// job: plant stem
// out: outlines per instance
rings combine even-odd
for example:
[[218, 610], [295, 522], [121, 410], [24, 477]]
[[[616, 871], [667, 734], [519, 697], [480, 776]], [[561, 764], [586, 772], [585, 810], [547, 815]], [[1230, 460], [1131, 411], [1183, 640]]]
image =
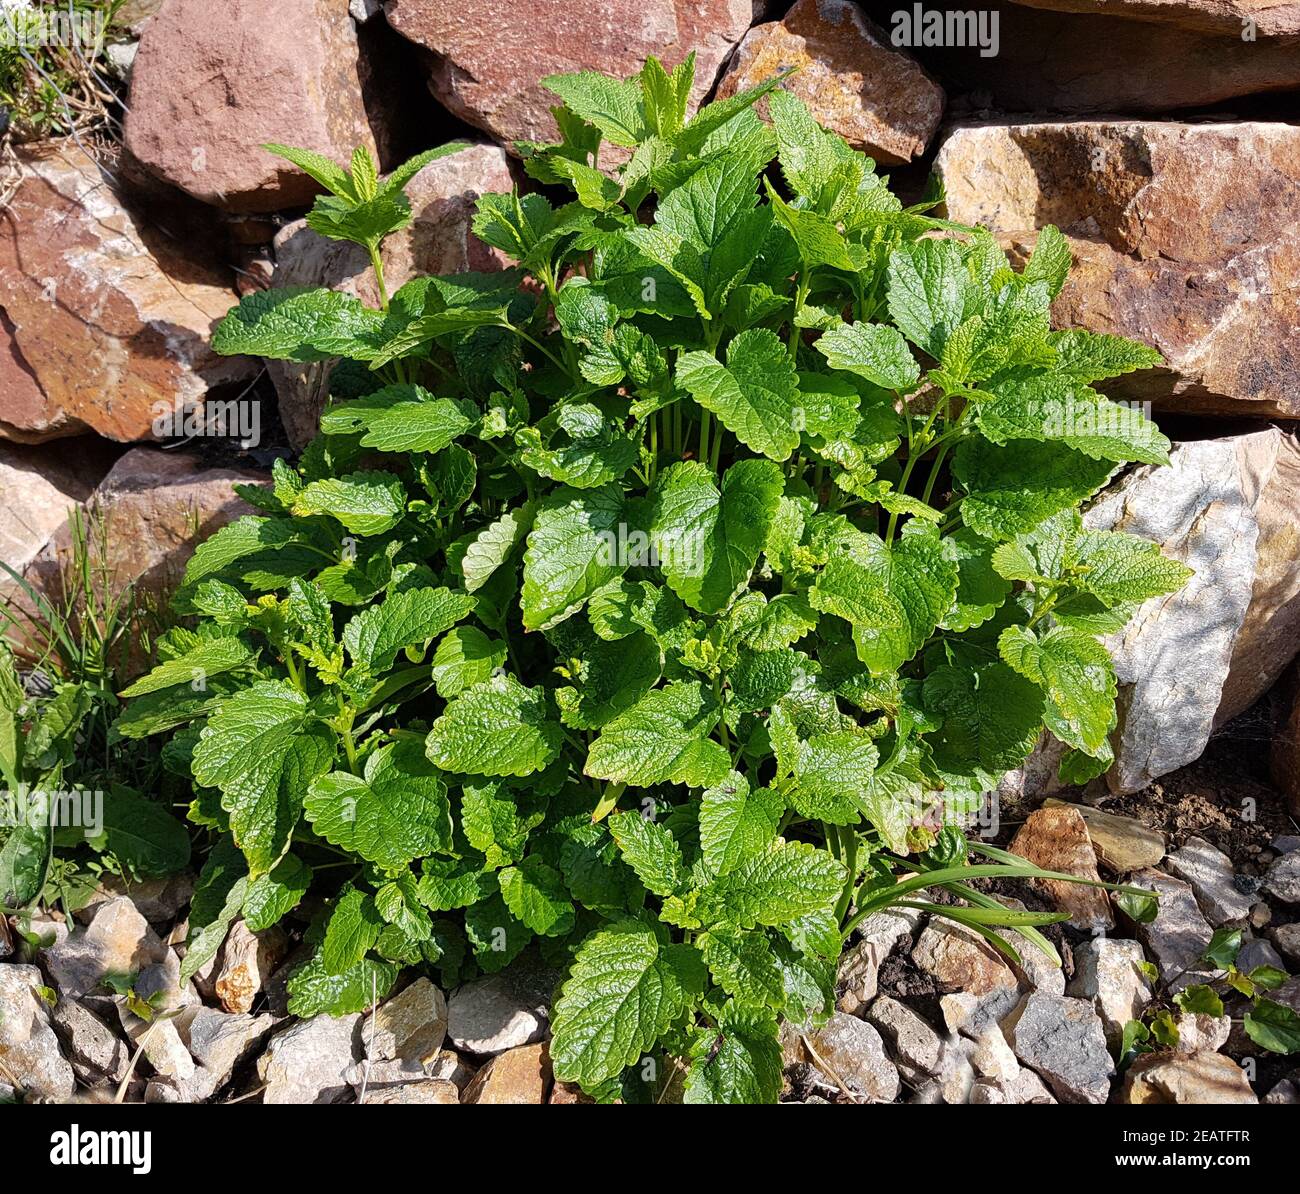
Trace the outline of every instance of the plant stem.
[[390, 305], [385, 279], [384, 269], [378, 243], [371, 242], [367, 244], [370, 260], [375, 274], [381, 309], [387, 313]]

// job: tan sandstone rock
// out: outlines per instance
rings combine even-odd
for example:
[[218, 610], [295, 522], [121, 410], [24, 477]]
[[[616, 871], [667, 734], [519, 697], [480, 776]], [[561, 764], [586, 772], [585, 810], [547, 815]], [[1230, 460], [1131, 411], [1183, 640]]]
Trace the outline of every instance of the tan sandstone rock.
[[538, 1043], [509, 1050], [494, 1057], [481, 1069], [466, 1089], [462, 1101], [467, 1104], [543, 1104], [552, 1082], [551, 1062], [546, 1044]]
[[201, 200], [236, 211], [270, 211], [307, 203], [320, 189], [305, 173], [260, 148], [267, 142], [288, 143], [345, 162], [358, 145], [384, 156], [386, 133], [366, 103], [374, 83], [346, 5], [328, 0], [230, 0], [170, 0], [146, 26], [134, 64], [125, 133], [127, 149], [157, 176]]
[[[1031, 814], [1017, 832], [1009, 848], [1014, 853], [1045, 869], [1071, 874], [1095, 882], [1099, 880], [1096, 858], [1085, 821], [1077, 811], [1067, 805], [1039, 809]], [[1114, 923], [1107, 895], [1103, 889], [1059, 880], [1034, 880], [1031, 885], [1044, 893], [1061, 911], [1070, 913], [1070, 923], [1077, 928], [1096, 931], [1112, 928]]]
[[151, 439], [157, 404], [199, 404], [211, 387], [249, 377], [257, 366], [248, 358], [219, 357], [207, 346], [213, 325], [233, 306], [232, 277], [198, 252], [167, 239], [122, 201], [93, 162], [74, 146], [22, 154], [23, 179], [9, 202], [0, 240], [0, 437], [32, 443], [91, 431], [118, 441]]
[[1189, 124], [1136, 121], [972, 125], [956, 129], [942, 147], [935, 166], [946, 187], [949, 214], [958, 221], [985, 224], [1004, 236], [1020, 256], [1029, 251], [1036, 229], [1053, 222], [1069, 236], [1076, 267], [1052, 309], [1055, 324], [1135, 337], [1159, 349], [1169, 367], [1130, 375], [1103, 387], [1114, 396], [1153, 402], [1170, 410], [1300, 418], [1300, 353], [1294, 334], [1300, 315], [1300, 128], [1270, 123]]
[[888, 35], [864, 16], [860, 8], [847, 0], [799, 0], [781, 22], [764, 23], [750, 30], [737, 49], [717, 92], [720, 99], [757, 85], [785, 69], [797, 68], [784, 87], [804, 101], [817, 121], [843, 136], [850, 144], [886, 164], [904, 163], [924, 152], [940, 120], [944, 104], [944, 92], [913, 59], [889, 46]]
[[1144, 1055], [1136, 1059], [1128, 1070], [1120, 1096], [1122, 1102], [1130, 1104], [1197, 1104], [1258, 1103], [1243, 1070], [1229, 1057], [1212, 1051], [1190, 1054], [1158, 1052]]

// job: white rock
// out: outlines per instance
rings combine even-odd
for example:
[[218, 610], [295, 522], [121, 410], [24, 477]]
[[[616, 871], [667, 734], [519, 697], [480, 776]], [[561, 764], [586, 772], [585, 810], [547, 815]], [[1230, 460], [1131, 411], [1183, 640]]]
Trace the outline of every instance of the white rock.
[[273, 1038], [267, 1051], [259, 1060], [257, 1072], [267, 1087], [263, 1102], [269, 1104], [296, 1104], [339, 1103], [350, 1097], [352, 1092], [347, 1080], [348, 1071], [361, 1057], [360, 1014], [353, 1014], [337, 1018], [322, 1015], [295, 1025]]
[[867, 1021], [878, 1029], [888, 1043], [895, 1061], [926, 1074], [936, 1074], [944, 1045], [942, 1039], [925, 1020], [903, 1004], [889, 996], [881, 996], [872, 1003], [866, 1017]]
[[919, 910], [899, 909], [875, 913], [862, 922], [853, 941], [841, 956], [837, 976], [837, 987], [841, 992], [837, 1005], [840, 1011], [856, 1015], [876, 996], [879, 967], [900, 941], [911, 938], [921, 916]]
[[1300, 903], [1300, 851], [1291, 851], [1282, 855], [1271, 864], [1264, 880], [1264, 887], [1270, 894], [1287, 903]]
[[1080, 944], [1074, 948], [1075, 974], [1068, 987], [1069, 996], [1090, 1000], [1102, 1022], [1108, 1041], [1118, 1042], [1126, 1022], [1138, 1018], [1152, 997], [1151, 984], [1139, 967], [1146, 961], [1141, 945], [1137, 941], [1102, 937]]
[[549, 1021], [549, 1009], [556, 978], [555, 972], [525, 965], [467, 983], [455, 990], [448, 1001], [447, 1037], [457, 1050], [482, 1055], [492, 1055], [544, 1039]]
[[1183, 1012], [1177, 1016], [1175, 1022], [1179, 1035], [1176, 1051], [1181, 1053], [1216, 1052], [1226, 1044], [1232, 1029], [1232, 1021], [1230, 1016], [1213, 1016], [1208, 1014]]
[[999, 1026], [992, 1026], [975, 1041], [975, 1046], [970, 1055], [971, 1066], [980, 1077], [1004, 1085], [1015, 1082], [1022, 1068]]
[[198, 1064], [191, 1085], [198, 1099], [208, 1098], [228, 1082], [236, 1069], [250, 1058], [277, 1023], [271, 1015], [228, 1014], [211, 1008], [202, 1008], [189, 1026], [189, 1050]]
[[448, 1021], [448, 1005], [443, 993], [426, 978], [421, 977], [375, 1011], [363, 1031], [367, 1057], [371, 1060], [407, 1059], [421, 1063], [436, 1060], [446, 1037]]
[[1254, 900], [1236, 885], [1234, 868], [1228, 856], [1201, 838], [1193, 837], [1181, 848], [1168, 856], [1166, 867], [1173, 874], [1191, 884], [1197, 903], [1212, 925], [1218, 927], [1226, 924], [1246, 921]]
[[873, 1026], [852, 1016], [837, 1011], [824, 1026], [808, 1039], [817, 1054], [809, 1059], [818, 1069], [835, 1071], [825, 1074], [831, 1085], [842, 1083], [853, 1093], [864, 1095], [878, 1102], [892, 1102], [897, 1096], [900, 1085], [897, 1069], [887, 1056], [881, 1036]]
[[117, 1002], [121, 1025], [132, 1043], [141, 1049], [144, 1058], [160, 1077], [176, 1080], [177, 1084], [186, 1089], [195, 1072], [194, 1061], [180, 1034], [178, 1027], [173, 1019], [163, 1016], [147, 1021], [130, 1011], [125, 997], [119, 997]]
[[29, 1093], [53, 1099], [65, 1099], [73, 1094], [76, 1084], [73, 1068], [61, 1053], [58, 1039], [51, 1025], [51, 1009], [43, 994], [44, 982], [39, 969], [34, 966], [0, 963], [0, 1059], [4, 1064], [3, 1076]]

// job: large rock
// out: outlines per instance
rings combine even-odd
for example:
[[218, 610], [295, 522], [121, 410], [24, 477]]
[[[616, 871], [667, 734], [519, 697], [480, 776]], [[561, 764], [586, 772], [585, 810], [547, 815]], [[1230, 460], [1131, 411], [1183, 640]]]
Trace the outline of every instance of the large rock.
[[[1072, 804], [1068, 806], [1079, 813], [1087, 826], [1091, 842], [1098, 860], [1113, 873], [1120, 875], [1158, 865], [1165, 856], [1166, 840], [1162, 833], [1133, 818], [1113, 814], [1085, 805]], [[1044, 807], [1057, 807], [1066, 802], [1048, 798]]]
[[1003, 1032], [1020, 1061], [1034, 1069], [1047, 1083], [1061, 1102], [1103, 1104], [1107, 1100], [1111, 1075], [1114, 1071], [1100, 1020], [1089, 1001], [1033, 992], [1002, 1023]]
[[937, 1072], [943, 1050], [943, 1040], [924, 1019], [905, 1005], [888, 996], [881, 996], [873, 1002], [866, 1018], [882, 1035], [888, 1043], [894, 1059], [918, 1073], [932, 1074]]
[[892, 1102], [897, 1096], [900, 1086], [897, 1069], [887, 1054], [880, 1034], [875, 1027], [855, 1017], [837, 1011], [826, 1024], [814, 1034], [807, 1036], [804, 1048], [811, 1046], [809, 1061], [823, 1071], [831, 1086], [843, 1085], [850, 1093], [866, 1097], [876, 1102]]
[[190, 1023], [188, 1031], [188, 1047], [197, 1065], [190, 1084], [197, 1098], [208, 1098], [231, 1080], [237, 1068], [249, 1060], [276, 1024], [275, 1019], [269, 1015], [228, 1014], [206, 1007], [199, 1010]]
[[40, 971], [34, 966], [0, 964], [0, 1059], [3, 1063], [3, 1077], [31, 1094], [56, 1099], [64, 1099], [72, 1095], [76, 1084], [73, 1069], [61, 1054], [58, 1039], [51, 1025], [50, 1008], [43, 994], [44, 983]]
[[1286, 796], [1292, 815], [1300, 818], [1300, 670], [1294, 669], [1288, 683], [1281, 685], [1279, 690], [1281, 715], [1273, 737], [1270, 759], [1271, 776], [1274, 784]]
[[[986, 56], [970, 45], [947, 43], [947, 48], [918, 51], [918, 57], [953, 90], [978, 91], [985, 105], [1008, 111], [1080, 113], [1161, 112], [1206, 105], [1263, 91], [1288, 90], [1300, 86], [1300, 59], [1294, 37], [1268, 35], [1269, 27], [1261, 26], [1255, 40], [1245, 41], [1241, 25], [1205, 31], [1159, 20], [1136, 20], [1114, 15], [1111, 0], [1105, 0], [1105, 14], [1041, 11], [1006, 2], [981, 7], [999, 18], [997, 53]], [[893, 5], [893, 11], [911, 12], [911, 6]], [[1230, 7], [1216, 4], [1227, 15]]]
[[596, 9], [584, 0], [536, 0], [526, 5], [503, 5], [493, 0], [386, 0], [384, 10], [390, 24], [401, 34], [432, 52], [430, 85], [438, 99], [460, 117], [510, 146], [517, 140], [555, 141], [558, 134], [549, 110], [560, 101], [537, 82], [546, 75], [593, 69], [625, 78], [639, 71], [647, 54], [656, 54], [670, 67], [696, 52], [696, 77], [691, 99], [696, 106], [715, 84], [720, 67], [765, 6], [752, 0], [618, 0]]
[[206, 0], [170, 0], [147, 26], [134, 62], [125, 131], [127, 149], [158, 177], [203, 201], [237, 211], [270, 211], [306, 204], [321, 189], [306, 174], [262, 148], [265, 143], [286, 142], [346, 162], [357, 145], [382, 154], [387, 140], [370, 72], [345, 4], [329, 0], [230, 0], [217, 6]]
[[263, 1102], [269, 1104], [320, 1104], [344, 1102], [352, 1096], [347, 1074], [361, 1056], [360, 1015], [353, 1014], [337, 1018], [323, 1014], [295, 1025], [273, 1038], [267, 1051], [258, 1061], [258, 1074], [266, 1086]]
[[920, 920], [921, 913], [911, 909], [899, 908], [886, 910], [869, 916], [858, 928], [853, 941], [845, 950], [839, 961], [836, 984], [839, 995], [837, 1002], [838, 1010], [851, 1014], [857, 1014], [876, 997], [880, 965], [897, 944], [906, 939], [910, 945], [911, 936]]
[[124, 1040], [97, 1016], [75, 998], [60, 998], [51, 1013], [51, 1023], [64, 1048], [78, 1079], [88, 1087], [107, 1083], [117, 1086], [129, 1073], [130, 1053]]
[[1075, 973], [1068, 987], [1069, 996], [1091, 1001], [1100, 1018], [1108, 1041], [1114, 1044], [1120, 1041], [1125, 1024], [1138, 1018], [1152, 997], [1151, 983], [1141, 969], [1145, 961], [1143, 949], [1138, 941], [1104, 937], [1078, 944], [1073, 950]]
[[1191, 884], [1198, 903], [1211, 925], [1217, 927], [1232, 922], [1245, 922], [1254, 902], [1253, 898], [1237, 886], [1235, 873], [1230, 858], [1202, 838], [1193, 837], [1180, 849], [1170, 854], [1166, 864], [1171, 873]]
[[1159, 1052], [1139, 1056], [1128, 1069], [1120, 1097], [1122, 1102], [1130, 1104], [1195, 1104], [1258, 1103], [1244, 1071], [1230, 1058], [1214, 1051], [1191, 1054]]
[[32, 443], [92, 431], [119, 442], [154, 438], [153, 425], [159, 405], [197, 406], [211, 387], [248, 378], [256, 368], [249, 358], [219, 357], [207, 345], [213, 326], [235, 303], [231, 276], [193, 244], [181, 245], [160, 234], [122, 202], [93, 161], [73, 146], [21, 155], [22, 179], [8, 202], [5, 226], [0, 235], [0, 437]]
[[[483, 194], [510, 191], [516, 181], [504, 150], [480, 143], [429, 163], [405, 187], [412, 206], [411, 224], [386, 239], [381, 252], [386, 286], [390, 294], [414, 277], [501, 269], [505, 257], [473, 236], [470, 227], [478, 198]], [[276, 269], [271, 283], [276, 287], [323, 286], [353, 294], [372, 308], [380, 304], [379, 288], [367, 254], [360, 246], [323, 238], [300, 220], [286, 225], [275, 238]], [[330, 364], [303, 365], [274, 360], [267, 365], [279, 397], [279, 414], [292, 444], [300, 449], [316, 434], [320, 412], [326, 400]]]
[[1153, 920], [1136, 926], [1137, 935], [1159, 969], [1162, 980], [1176, 987], [1201, 980], [1194, 968], [1200, 964], [1212, 937], [1212, 930], [1200, 910], [1190, 884], [1154, 870], [1135, 873], [1127, 882], [1151, 891], [1157, 896], [1157, 911]]
[[[1017, 832], [1009, 848], [1035, 865], [1047, 870], [1075, 875], [1082, 879], [1099, 882], [1095, 855], [1085, 821], [1077, 811], [1066, 804], [1035, 810]], [[1059, 909], [1070, 914], [1069, 923], [1078, 928], [1091, 931], [1113, 928], [1113, 917], [1105, 891], [1099, 887], [1056, 880], [1033, 880], [1031, 884], [1044, 893]]]
[[1137, 337], [1160, 350], [1169, 368], [1135, 373], [1106, 385], [1108, 393], [1182, 411], [1300, 417], [1300, 353], [1292, 333], [1296, 322], [1295, 279], [1300, 268], [1300, 128], [1274, 123], [1188, 124], [1135, 121], [1084, 121], [1071, 123], [996, 124], [957, 128], [944, 143], [935, 166], [947, 189], [948, 212], [959, 221], [989, 225], [1023, 255], [1033, 244], [1033, 230], [1053, 222], [1068, 235], [1076, 266], [1052, 310], [1057, 325]]
[[912, 952], [912, 960], [948, 992], [939, 1001], [948, 1030], [977, 1038], [1015, 1006], [1020, 994], [1019, 981], [1007, 962], [977, 935], [951, 922], [936, 918], [921, 933]]
[[1158, 542], [1165, 553], [1186, 563], [1195, 573], [1180, 592], [1144, 603], [1126, 629], [1108, 640], [1120, 684], [1118, 728], [1112, 736], [1117, 761], [1106, 777], [1112, 792], [1131, 792], [1201, 756], [1214, 729], [1248, 707], [1273, 685], [1300, 647], [1300, 569], [1295, 565], [1300, 508], [1300, 448], [1292, 435], [1273, 428], [1245, 435], [1177, 444], [1169, 468], [1140, 467], [1097, 501], [1084, 517], [1089, 528], [1126, 531]]
[[1063, 12], [1099, 14], [1162, 22], [1181, 28], [1234, 34], [1240, 38], [1245, 30], [1252, 29], [1259, 37], [1292, 37], [1300, 35], [1300, 5], [1287, 0], [1153, 0], [1014, 0], [1020, 5]]
[[371, 1061], [400, 1059], [423, 1065], [433, 1063], [438, 1057], [447, 1034], [448, 1006], [442, 991], [422, 976], [396, 996], [388, 1000], [373, 1013], [364, 1033], [368, 1057]]
[[514, 1048], [497, 1055], [480, 1070], [465, 1090], [463, 1101], [467, 1104], [487, 1105], [492, 1104], [541, 1104], [546, 1102], [546, 1094], [553, 1081], [551, 1062], [546, 1044], [540, 1043]]
[[88, 927], [78, 929], [42, 954], [43, 962], [54, 984], [65, 997], [75, 998], [91, 993], [110, 975], [135, 975], [152, 964], [165, 962], [170, 953], [128, 898], [121, 897], [104, 904]]
[[466, 983], [452, 993], [448, 1002], [447, 1040], [458, 1051], [482, 1055], [493, 1055], [542, 1040], [547, 1031], [551, 998], [558, 976], [554, 971], [525, 962], [498, 973]]
[[860, 8], [847, 0], [799, 0], [782, 21], [759, 25], [748, 32], [733, 56], [717, 92], [719, 100], [759, 84], [789, 67], [799, 68], [784, 86], [806, 103], [816, 120], [886, 165], [904, 163], [923, 153], [938, 125], [944, 106], [944, 92], [911, 57], [890, 47], [888, 35], [864, 16]]

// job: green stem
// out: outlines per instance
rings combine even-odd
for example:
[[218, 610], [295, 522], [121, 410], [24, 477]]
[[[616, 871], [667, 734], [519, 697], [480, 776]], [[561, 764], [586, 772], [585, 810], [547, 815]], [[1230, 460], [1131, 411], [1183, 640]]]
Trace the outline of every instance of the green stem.
[[707, 409], [701, 408], [701, 415], [698, 458], [701, 463], [707, 463], [710, 458], [710, 437], [711, 416]]
[[843, 860], [847, 870], [846, 881], [835, 910], [835, 919], [837, 924], [842, 923], [851, 905], [855, 886], [859, 840], [857, 833], [850, 827], [842, 835], [845, 856]]
[[389, 310], [389, 298], [386, 286], [384, 269], [378, 243], [370, 242], [367, 247], [371, 263], [375, 274], [381, 309], [386, 312]]

